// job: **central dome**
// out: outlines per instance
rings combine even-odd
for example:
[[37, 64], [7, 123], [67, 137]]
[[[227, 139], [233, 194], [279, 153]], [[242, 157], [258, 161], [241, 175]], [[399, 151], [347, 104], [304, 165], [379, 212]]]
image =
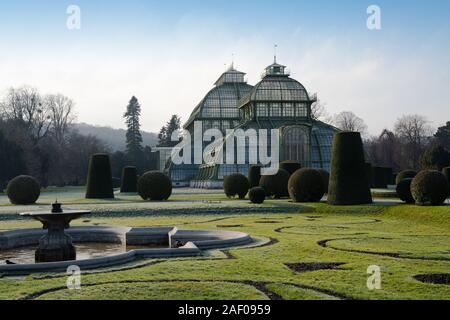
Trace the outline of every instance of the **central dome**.
[[289, 77], [289, 74], [285, 70], [286, 67], [275, 62], [266, 68], [261, 81], [253, 87], [253, 89], [239, 101], [240, 108], [250, 102], [278, 102], [282, 101], [289, 102], [310, 101], [310, 98], [304, 86], [297, 81]]

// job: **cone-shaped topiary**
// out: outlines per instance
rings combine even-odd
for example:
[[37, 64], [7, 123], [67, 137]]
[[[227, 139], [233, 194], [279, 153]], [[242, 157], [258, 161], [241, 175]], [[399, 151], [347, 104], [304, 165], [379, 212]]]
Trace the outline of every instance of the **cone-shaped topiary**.
[[248, 179], [244, 175], [237, 173], [226, 176], [224, 179], [224, 191], [227, 197], [232, 198], [230, 197], [235, 197], [237, 195], [240, 199], [244, 199], [249, 189], [249, 183]]
[[288, 188], [289, 194], [291, 198], [294, 202], [317, 202], [321, 200], [325, 192], [323, 180], [322, 176], [320, 172], [314, 169], [306, 168], [298, 170], [293, 174], [291, 176], [288, 183]]
[[396, 177], [396, 181], [395, 181], [397, 185], [404, 179], [408, 179], [409, 178], [413, 179], [417, 174], [417, 172], [413, 170], [404, 170], [400, 172], [399, 172]]
[[289, 161], [284, 161], [280, 163], [280, 168], [286, 170], [291, 175], [298, 170], [302, 168], [300, 163], [293, 161], [287, 160]]
[[138, 183], [138, 192], [141, 197], [145, 200], [149, 200], [160, 201], [169, 199], [172, 193], [172, 183], [169, 177], [163, 173], [156, 171], [150, 171], [145, 173], [139, 178]]
[[259, 186], [259, 182], [261, 177], [261, 166], [257, 165], [251, 165], [249, 168], [248, 177], [249, 183], [251, 188], [258, 186]]
[[110, 199], [114, 198], [113, 185], [112, 180], [110, 160], [109, 155], [105, 154], [93, 154], [90, 159], [88, 172], [87, 183], [86, 198], [91, 199]]
[[400, 181], [397, 185], [396, 190], [398, 197], [403, 201], [409, 204], [411, 204], [415, 203], [415, 201], [412, 195], [411, 190], [411, 184], [413, 179], [411, 178], [405, 178]]
[[123, 168], [122, 172], [121, 187], [120, 192], [125, 193], [136, 193], [137, 191], [137, 171], [136, 167], [130, 166], [128, 166]]
[[439, 205], [443, 204], [447, 197], [449, 193], [449, 184], [445, 176], [441, 172], [432, 170], [423, 170], [416, 175], [413, 180], [411, 184], [411, 191], [412, 195], [415, 200], [416, 204], [421, 205]]
[[351, 205], [372, 203], [372, 199], [366, 172], [362, 140], [359, 132], [340, 132], [335, 134], [333, 141], [333, 146], [331, 166], [328, 195], [328, 203], [334, 205]]
[[273, 196], [276, 198], [288, 197], [289, 195], [287, 185], [288, 187], [289, 176], [290, 178], [289, 172], [283, 169], [279, 169], [276, 175], [263, 175], [260, 180], [260, 186], [264, 188], [267, 196]]
[[252, 203], [257, 204], [261, 204], [265, 201], [266, 195], [264, 188], [260, 187], [254, 187], [249, 190], [249, 198]]
[[9, 199], [12, 204], [21, 205], [25, 205], [34, 204], [40, 196], [40, 184], [35, 178], [31, 176], [22, 175], [14, 178], [8, 183], [6, 191]]
[[324, 188], [324, 192], [327, 193], [328, 193], [329, 181], [329, 176], [330, 178], [329, 172], [323, 169], [318, 169], [317, 171], [321, 174]]

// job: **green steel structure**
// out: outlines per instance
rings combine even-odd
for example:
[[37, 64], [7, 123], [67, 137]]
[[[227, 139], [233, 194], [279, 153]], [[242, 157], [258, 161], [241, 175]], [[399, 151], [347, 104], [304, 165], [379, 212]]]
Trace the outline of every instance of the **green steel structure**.
[[[203, 132], [212, 128], [219, 128], [225, 136], [227, 129], [257, 130], [262, 129], [279, 129], [280, 135], [279, 148], [279, 160], [294, 160], [300, 162], [303, 167], [311, 167], [329, 170], [333, 135], [337, 131], [335, 127], [314, 119], [311, 114], [311, 105], [317, 101], [316, 95], [310, 95], [301, 83], [291, 78], [283, 65], [278, 64], [275, 59], [274, 63], [266, 68], [261, 81], [253, 87], [247, 84], [244, 79], [245, 74], [236, 70], [232, 67], [225, 72], [217, 81], [214, 87], [196, 107], [184, 127], [194, 136], [194, 122], [201, 121]], [[189, 164], [175, 165], [169, 161], [165, 169], [176, 185], [189, 185], [193, 187], [214, 188], [221, 188], [223, 184], [223, 178], [232, 173], [241, 173], [247, 175], [248, 171], [249, 152], [257, 152], [258, 146], [247, 146], [245, 151], [246, 155], [246, 164], [209, 164], [195, 165]], [[192, 158], [195, 151], [192, 144]], [[201, 152], [207, 144], [203, 143]]]

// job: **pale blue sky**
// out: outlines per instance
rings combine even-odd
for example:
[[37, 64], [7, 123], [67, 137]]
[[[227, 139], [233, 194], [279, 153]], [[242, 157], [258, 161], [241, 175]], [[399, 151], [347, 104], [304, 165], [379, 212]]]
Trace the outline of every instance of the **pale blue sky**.
[[[290, 68], [292, 76], [304, 84], [310, 92], [316, 92], [332, 114], [345, 110], [353, 111], [365, 120], [372, 135], [393, 125], [397, 117], [407, 113], [425, 113], [435, 126], [450, 120], [450, 1], [379, 1], [351, 0], [290, 1], [284, 0], [168, 1], [0, 1], [0, 93], [12, 86], [27, 84], [37, 87], [44, 92], [60, 92], [76, 100], [79, 121], [124, 128], [121, 116], [131, 95], [137, 95], [143, 107], [142, 120], [143, 130], [157, 131], [172, 113], [178, 113], [185, 119], [223, 71], [234, 53], [237, 67], [248, 74], [249, 84], [255, 84], [265, 66], [271, 63], [274, 43], [278, 44], [278, 60]], [[381, 6], [382, 31], [369, 31], [366, 26], [366, 8], [372, 4]], [[81, 7], [81, 30], [71, 31], [66, 28], [67, 8], [71, 3]]]

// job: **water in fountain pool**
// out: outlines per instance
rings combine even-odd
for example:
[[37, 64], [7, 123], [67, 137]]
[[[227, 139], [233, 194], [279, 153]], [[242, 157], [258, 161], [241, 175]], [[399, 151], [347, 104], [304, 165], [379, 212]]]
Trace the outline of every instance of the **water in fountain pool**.
[[[127, 246], [121, 243], [79, 243], [75, 244], [77, 256], [77, 260], [81, 260], [97, 258], [116, 255], [128, 251], [136, 249], [168, 248], [168, 245], [151, 245], [153, 244], [142, 246]], [[9, 261], [16, 264], [30, 264], [35, 263], [35, 254], [36, 246], [27, 246], [6, 250], [0, 250], [0, 265], [5, 264]]]

